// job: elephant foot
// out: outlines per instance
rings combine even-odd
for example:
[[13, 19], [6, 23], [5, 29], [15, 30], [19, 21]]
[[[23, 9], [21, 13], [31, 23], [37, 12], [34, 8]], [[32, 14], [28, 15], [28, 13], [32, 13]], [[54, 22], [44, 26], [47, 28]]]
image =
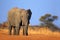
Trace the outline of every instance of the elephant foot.
[[28, 36], [29, 35], [23, 34], [24, 36]]
[[15, 34], [18, 35], [20, 34]]
[[10, 32], [9, 35], [12, 35]]
[[23, 33], [24, 36], [28, 36], [28, 33], [25, 34]]
[[20, 35], [15, 33], [14, 33], [13, 35]]
[[11, 31], [10, 33], [9, 31], [9, 35], [12, 35]]
[[18, 34], [12, 34], [15, 35], [20, 35]]
[[15, 34], [18, 35], [19, 35], [19, 33]]
[[12, 35], [17, 35], [15, 33]]
[[12, 34], [15, 35], [20, 35], [18, 34]]

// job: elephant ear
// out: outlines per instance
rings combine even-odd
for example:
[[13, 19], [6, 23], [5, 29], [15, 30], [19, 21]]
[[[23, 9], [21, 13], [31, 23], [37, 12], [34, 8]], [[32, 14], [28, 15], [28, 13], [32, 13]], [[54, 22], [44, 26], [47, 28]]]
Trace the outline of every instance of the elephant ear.
[[32, 13], [30, 9], [27, 10], [27, 11], [29, 15], [28, 18], [29, 21], [31, 18]]

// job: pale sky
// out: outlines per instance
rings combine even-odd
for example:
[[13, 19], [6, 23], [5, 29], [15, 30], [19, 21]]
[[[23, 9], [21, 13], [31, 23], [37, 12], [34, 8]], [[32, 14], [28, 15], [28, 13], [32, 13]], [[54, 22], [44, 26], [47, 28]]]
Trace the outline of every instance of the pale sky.
[[57, 19], [54, 23], [58, 26], [60, 25], [60, 0], [0, 0], [0, 23], [2, 23], [6, 21], [7, 21], [7, 14], [10, 9], [14, 7], [22, 8], [27, 9], [31, 9], [32, 13], [32, 16], [30, 22], [31, 25], [39, 25], [40, 23], [39, 19], [41, 16], [46, 14], [47, 13], [51, 13], [49, 14], [55, 15], [59, 17], [58, 20]]

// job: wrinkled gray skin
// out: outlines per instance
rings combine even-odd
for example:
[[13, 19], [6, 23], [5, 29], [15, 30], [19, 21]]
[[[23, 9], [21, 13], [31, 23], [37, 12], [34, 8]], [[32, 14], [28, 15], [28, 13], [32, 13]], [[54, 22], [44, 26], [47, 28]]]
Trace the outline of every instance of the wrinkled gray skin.
[[10, 10], [8, 14], [8, 19], [9, 29], [9, 33], [11, 36], [12, 32], [12, 28], [14, 28], [13, 34], [15, 35], [19, 35], [19, 31], [22, 25], [23, 27], [23, 35], [28, 35], [28, 26], [30, 22], [29, 23], [31, 16], [32, 13], [30, 9], [27, 10], [23, 9], [14, 8]]

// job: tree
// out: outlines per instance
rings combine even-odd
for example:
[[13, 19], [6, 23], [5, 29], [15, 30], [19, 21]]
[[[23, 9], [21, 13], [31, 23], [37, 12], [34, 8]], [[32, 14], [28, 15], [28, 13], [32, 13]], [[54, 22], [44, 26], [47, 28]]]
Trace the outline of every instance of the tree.
[[38, 20], [41, 21], [41, 25], [47, 27], [51, 28], [55, 27], [56, 29], [56, 25], [53, 23], [57, 18], [58, 20], [58, 16], [53, 16], [50, 14], [45, 14], [44, 16], [40, 16], [42, 17]]

